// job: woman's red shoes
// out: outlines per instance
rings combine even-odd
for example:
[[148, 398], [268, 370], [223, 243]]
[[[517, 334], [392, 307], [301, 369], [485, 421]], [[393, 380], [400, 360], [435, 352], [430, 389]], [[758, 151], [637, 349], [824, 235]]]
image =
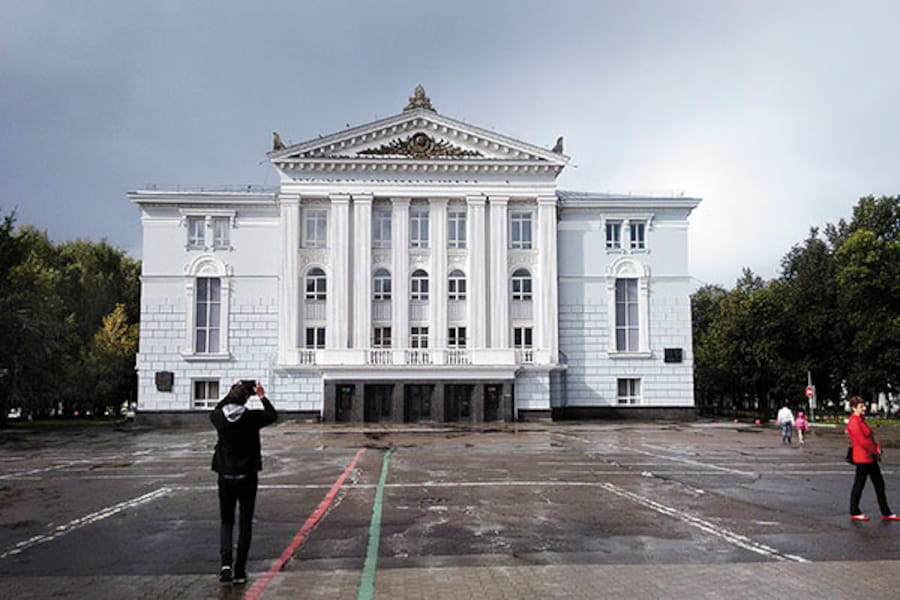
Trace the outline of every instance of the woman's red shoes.
[[891, 514], [891, 515], [882, 516], [882, 521], [900, 521], [900, 516], [899, 516], [895, 514]]
[[850, 518], [853, 521], [870, 521], [869, 517], [863, 514], [859, 514], [861, 515], [851, 515]]

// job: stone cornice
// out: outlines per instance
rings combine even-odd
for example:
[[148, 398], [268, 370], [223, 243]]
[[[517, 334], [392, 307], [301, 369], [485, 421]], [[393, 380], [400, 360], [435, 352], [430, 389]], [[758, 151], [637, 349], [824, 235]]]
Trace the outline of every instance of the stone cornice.
[[393, 159], [349, 158], [319, 158], [317, 159], [283, 159], [274, 161], [278, 166], [288, 172], [335, 173], [391, 173], [473, 173], [516, 174], [543, 173], [557, 176], [564, 166], [530, 161], [512, 161], [492, 159], [440, 159], [418, 160]]

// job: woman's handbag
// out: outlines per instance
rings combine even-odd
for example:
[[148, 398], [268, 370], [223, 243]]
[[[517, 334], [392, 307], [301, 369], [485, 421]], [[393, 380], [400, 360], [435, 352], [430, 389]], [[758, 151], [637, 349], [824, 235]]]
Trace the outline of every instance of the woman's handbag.
[[848, 446], [847, 453], [846, 451], [845, 461], [850, 464], [854, 464], [853, 462], [852, 449], [852, 445]]

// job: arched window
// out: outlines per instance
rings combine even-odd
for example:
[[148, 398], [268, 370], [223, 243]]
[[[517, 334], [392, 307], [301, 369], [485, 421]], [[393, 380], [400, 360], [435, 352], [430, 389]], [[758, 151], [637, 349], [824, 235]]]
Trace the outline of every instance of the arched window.
[[306, 274], [306, 286], [305, 299], [312, 300], [322, 301], [326, 300], [326, 276], [324, 272], [321, 268], [313, 268]]
[[532, 278], [530, 272], [525, 268], [515, 270], [512, 277], [512, 300], [524, 301], [528, 301], [532, 300]]
[[390, 272], [385, 269], [380, 269], [375, 272], [373, 280], [373, 300], [390, 300], [392, 295], [392, 289], [391, 276]]
[[448, 300], [466, 300], [466, 276], [461, 270], [453, 270], [448, 277]]
[[414, 271], [411, 277], [410, 296], [411, 300], [427, 301], [429, 298], [429, 279], [428, 274], [423, 270], [419, 269]]

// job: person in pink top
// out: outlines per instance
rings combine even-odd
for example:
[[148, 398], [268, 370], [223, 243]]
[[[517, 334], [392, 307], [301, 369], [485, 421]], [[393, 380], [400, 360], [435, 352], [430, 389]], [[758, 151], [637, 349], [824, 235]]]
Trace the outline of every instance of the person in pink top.
[[850, 519], [854, 521], [868, 521], [869, 517], [862, 513], [859, 505], [863, 489], [867, 478], [871, 477], [881, 512], [883, 521], [900, 521], [900, 517], [892, 513], [886, 498], [884, 480], [878, 464], [882, 454], [882, 449], [876, 442], [871, 428], [867, 425], [864, 417], [866, 410], [865, 402], [859, 396], [855, 396], [850, 399], [851, 414], [847, 426], [847, 430], [852, 448], [852, 460], [856, 467], [856, 472], [851, 493], [850, 506]]
[[804, 444], [804, 435], [809, 429], [809, 424], [805, 416], [804, 412], [800, 411], [796, 419], [795, 420], [794, 427], [798, 432], [799, 443], [802, 445]]

